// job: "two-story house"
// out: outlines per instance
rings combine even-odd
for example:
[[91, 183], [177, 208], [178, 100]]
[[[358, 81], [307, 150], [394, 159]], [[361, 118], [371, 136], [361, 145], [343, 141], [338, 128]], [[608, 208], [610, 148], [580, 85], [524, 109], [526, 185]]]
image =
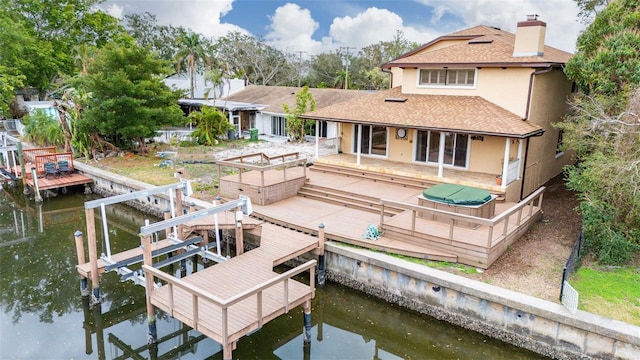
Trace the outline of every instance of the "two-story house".
[[340, 140], [340, 153], [318, 161], [331, 161], [331, 157], [340, 157], [339, 161], [353, 167], [378, 166], [388, 173], [394, 169], [411, 168], [414, 174], [438, 182], [460, 183], [487, 189], [505, 197], [507, 201], [519, 201], [561, 172], [564, 165], [571, 163], [571, 156], [558, 150], [563, 135], [551, 124], [561, 121], [568, 108], [566, 99], [572, 90], [572, 84], [563, 73], [563, 67], [572, 54], [544, 45], [546, 24], [533, 15], [518, 23], [516, 35], [490, 26], [477, 26], [442, 36], [382, 66], [392, 76], [391, 89], [340, 103], [305, 114], [303, 118], [337, 123]]

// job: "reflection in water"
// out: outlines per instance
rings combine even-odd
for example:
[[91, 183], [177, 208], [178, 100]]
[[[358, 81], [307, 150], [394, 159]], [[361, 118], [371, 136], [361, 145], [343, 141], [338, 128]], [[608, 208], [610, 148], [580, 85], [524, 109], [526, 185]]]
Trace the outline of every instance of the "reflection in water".
[[[148, 348], [144, 288], [121, 281], [116, 273], [103, 274], [101, 282], [103, 301], [100, 306], [90, 307], [89, 298], [80, 296], [79, 277], [75, 269], [76, 257], [73, 233], [77, 230], [85, 231], [84, 202], [94, 198], [80, 193], [54, 198], [46, 198], [40, 206], [24, 198], [19, 187], [0, 193], [0, 331], [0, 358], [57, 359], [222, 359], [221, 346], [163, 313], [157, 313], [158, 345]], [[328, 284], [318, 288], [312, 307], [312, 343], [303, 347], [302, 333], [303, 321], [302, 311], [297, 308], [267, 324], [260, 330], [240, 340], [232, 355], [240, 359], [459, 359], [530, 359], [538, 356], [477, 334], [394, 306], [341, 286]], [[108, 214], [110, 242], [114, 253], [139, 245], [138, 231], [146, 216], [125, 206], [108, 206]], [[202, 269], [203, 265], [188, 258], [183, 269], [177, 267], [172, 272], [179, 274]], [[99, 245], [98, 251], [105, 251], [100, 229], [96, 229]]]

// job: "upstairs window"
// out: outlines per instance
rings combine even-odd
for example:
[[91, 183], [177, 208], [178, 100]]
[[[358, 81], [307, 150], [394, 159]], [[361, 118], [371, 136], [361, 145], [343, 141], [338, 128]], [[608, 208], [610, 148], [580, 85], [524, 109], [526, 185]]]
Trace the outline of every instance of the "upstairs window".
[[476, 69], [421, 69], [419, 73], [419, 85], [424, 86], [444, 86], [467, 87], [471, 87], [475, 86], [475, 77]]

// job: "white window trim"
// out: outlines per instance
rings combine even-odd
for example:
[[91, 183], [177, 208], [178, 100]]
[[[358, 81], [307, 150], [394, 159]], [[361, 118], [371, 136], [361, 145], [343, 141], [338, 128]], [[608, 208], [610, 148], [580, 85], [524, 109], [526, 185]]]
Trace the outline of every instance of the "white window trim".
[[477, 89], [478, 79], [478, 75], [479, 71], [475, 68], [462, 68], [450, 69], [453, 70], [474, 70], [474, 83], [472, 86], [452, 85], [423, 84], [421, 84], [420, 79], [422, 70], [440, 70], [435, 68], [418, 68], [416, 74], [417, 72], [416, 81], [416, 88], [442, 89], [460, 89], [473, 90]]
[[[425, 161], [420, 161], [416, 160], [417, 151], [418, 143], [418, 132], [421, 130], [415, 130], [413, 136], [412, 158], [412, 163], [432, 167], [438, 167], [439, 165], [438, 161], [433, 162], [428, 160], [428, 153]], [[466, 134], [469, 138], [467, 142], [468, 145], [466, 150], [465, 159], [465, 167], [462, 167], [446, 164], [443, 163], [443, 168], [451, 169], [464, 170], [469, 170], [470, 162], [471, 146], [471, 142], [470, 135]], [[430, 141], [431, 139], [431, 134], [427, 140]], [[429, 133], [433, 133], [430, 130]], [[429, 146], [429, 142], [427, 148], [427, 150]]]
[[[360, 152], [360, 156], [382, 159], [388, 159], [389, 155], [390, 137], [390, 127], [386, 126], [385, 125], [386, 139], [385, 155], [381, 155], [369, 153], [364, 153]], [[357, 148], [357, 142], [352, 145], [353, 150], [354, 148], [353, 155], [357, 155], [359, 150]], [[353, 137], [357, 139], [358, 128], [358, 124], [354, 124], [353, 129], [356, 135]], [[371, 126], [376, 126], [374, 125], [368, 125]], [[369, 135], [372, 136], [372, 134]], [[367, 125], [362, 125], [365, 126]]]

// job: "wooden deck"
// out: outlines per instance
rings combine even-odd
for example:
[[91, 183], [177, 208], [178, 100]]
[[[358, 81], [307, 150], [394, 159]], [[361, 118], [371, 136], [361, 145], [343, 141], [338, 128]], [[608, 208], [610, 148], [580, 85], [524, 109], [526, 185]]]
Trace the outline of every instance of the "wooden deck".
[[[419, 206], [418, 199], [424, 188], [414, 183], [383, 177], [370, 179], [354, 173], [342, 174], [324, 171], [314, 171], [315, 164], [308, 172], [308, 180], [296, 196], [266, 206], [254, 205], [254, 216], [279, 225], [312, 234], [320, 223], [325, 225], [327, 239], [392, 253], [434, 260], [457, 262], [486, 269], [541, 216], [542, 189], [520, 203], [496, 202], [495, 217], [490, 219], [478, 218]], [[369, 225], [375, 225], [382, 234], [378, 239], [369, 239], [364, 236]], [[438, 221], [421, 218], [417, 213], [432, 214]], [[458, 226], [453, 223], [466, 223], [474, 226]]]
[[[90, 178], [78, 173], [71, 173], [73, 174], [55, 176], [43, 177], [38, 177], [37, 181], [38, 183], [38, 188], [41, 190], [45, 190], [58, 189], [78, 185], [88, 184], [94, 181]], [[30, 187], [35, 189], [35, 184], [32, 177], [28, 177], [26, 180], [26, 184]]]
[[[273, 271], [274, 266], [320, 247], [319, 239], [302, 233], [280, 228], [272, 224], [263, 224], [259, 247], [223, 262], [179, 279], [147, 265], [143, 266], [146, 275], [162, 279], [165, 284], [150, 291], [150, 300], [153, 305], [219, 343], [223, 345], [223, 358], [229, 359], [238, 339], [262, 327], [263, 324], [285, 313], [297, 306], [305, 304], [310, 309], [310, 301], [314, 295], [315, 288], [314, 277], [315, 259], [282, 274]], [[310, 284], [306, 285], [292, 279], [292, 276], [310, 270]]]

